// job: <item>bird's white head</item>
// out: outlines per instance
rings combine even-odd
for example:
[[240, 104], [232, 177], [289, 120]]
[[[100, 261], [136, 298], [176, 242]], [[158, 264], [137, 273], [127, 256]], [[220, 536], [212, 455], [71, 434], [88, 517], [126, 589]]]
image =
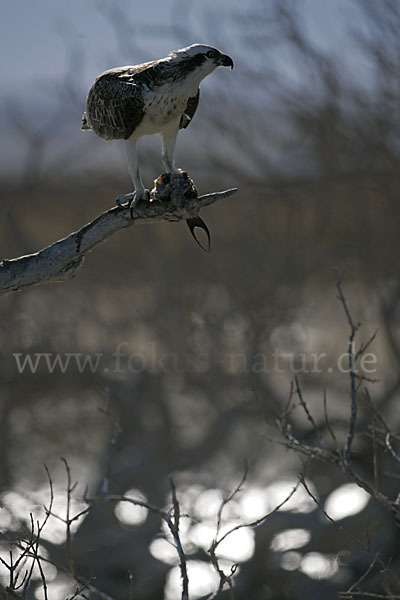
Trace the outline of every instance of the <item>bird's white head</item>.
[[170, 60], [176, 64], [180, 64], [183, 69], [189, 74], [193, 73], [202, 78], [206, 76], [219, 66], [229, 66], [232, 70], [234, 65], [232, 58], [212, 46], [201, 44], [194, 44], [187, 47], [173, 51], [169, 55]]

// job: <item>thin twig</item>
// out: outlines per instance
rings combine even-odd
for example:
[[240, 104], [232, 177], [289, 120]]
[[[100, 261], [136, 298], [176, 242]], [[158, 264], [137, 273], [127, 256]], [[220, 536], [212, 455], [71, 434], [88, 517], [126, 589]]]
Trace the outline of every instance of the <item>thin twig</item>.
[[379, 483], [378, 474], [379, 476], [378, 467], [378, 459], [377, 455], [378, 449], [376, 434], [376, 419], [375, 414], [373, 414], [372, 421], [372, 441], [373, 463], [374, 485], [374, 489], [378, 489]]
[[[299, 475], [299, 479], [305, 490], [310, 497], [314, 502], [326, 519], [334, 525], [351, 540], [368, 552], [375, 563], [376, 562], [382, 570], [387, 571], [387, 565], [380, 558], [378, 553], [374, 553], [371, 549], [371, 545], [369, 539], [365, 543], [347, 530], [327, 513], [320, 502], [312, 492], [307, 484], [303, 475]], [[400, 585], [400, 578], [396, 574], [392, 573], [390, 574], [395, 578], [397, 585]]]
[[167, 513], [161, 509], [147, 502], [120, 495], [91, 496], [84, 495], [84, 499], [89, 505], [94, 504], [112, 502], [126, 502], [147, 509], [160, 517], [164, 520]]
[[165, 520], [169, 528], [174, 540], [180, 563], [180, 567], [182, 582], [182, 594], [181, 596], [182, 600], [189, 600], [189, 581], [187, 569], [187, 563], [186, 558], [181, 541], [179, 532], [180, 520], [180, 508], [176, 493], [176, 485], [171, 477], [170, 483], [172, 498], [172, 510], [166, 515]]
[[218, 536], [220, 529], [222, 519], [222, 515], [223, 511], [227, 504], [233, 500], [236, 495], [242, 491], [242, 488], [246, 480], [248, 475], [249, 469], [247, 461], [245, 461], [243, 476], [238, 484], [231, 493], [226, 496], [221, 503], [217, 515], [217, 521], [216, 538]]
[[73, 559], [72, 554], [72, 544], [71, 525], [72, 521], [70, 516], [71, 512], [71, 496], [72, 492], [76, 485], [77, 484], [72, 484], [70, 468], [68, 463], [65, 458], [60, 458], [64, 464], [66, 472], [67, 478], [67, 494], [66, 515], [65, 519], [66, 531], [66, 556], [68, 567], [72, 577], [75, 579], [76, 577], [75, 568]]
[[132, 571], [129, 568], [128, 572], [129, 576], [129, 584], [130, 582], [129, 589], [128, 600], [134, 600], [134, 579]]
[[[353, 583], [347, 591], [346, 593], [348, 594], [351, 592], [355, 591], [357, 587], [359, 587], [361, 583], [365, 580], [372, 571], [375, 566], [377, 562], [377, 558], [375, 557], [366, 570], [359, 578], [356, 582]], [[339, 594], [340, 596], [340, 591]]]
[[305, 413], [307, 418], [319, 439], [322, 446], [327, 447], [327, 445], [325, 441], [321, 435], [319, 431], [316, 423], [304, 399], [302, 392], [297, 375], [295, 377], [295, 381], [296, 393], [298, 397], [300, 403]]
[[355, 351], [354, 347], [355, 343], [355, 335], [360, 326], [360, 322], [356, 325], [353, 320], [345, 297], [343, 293], [341, 284], [344, 276], [344, 272], [340, 273], [336, 272], [336, 286], [338, 294], [338, 298], [341, 303], [349, 325], [350, 327], [350, 331], [348, 345], [348, 354], [350, 381], [350, 397], [351, 401], [350, 412], [350, 416], [347, 439], [344, 454], [344, 460], [345, 464], [350, 464], [351, 452], [355, 431], [357, 416], [357, 390], [355, 372]]
[[367, 341], [367, 342], [361, 344], [359, 350], [356, 352], [355, 357], [356, 362], [366, 351], [376, 338], [376, 337], [379, 330], [378, 327], [371, 336]]
[[336, 447], [336, 449], [339, 453], [340, 447], [334, 431], [331, 425], [328, 414], [327, 405], [327, 397], [326, 388], [324, 388], [323, 397], [324, 415], [326, 427], [332, 439], [335, 443]]
[[220, 529], [222, 512], [227, 503], [232, 500], [237, 493], [241, 490], [241, 487], [247, 476], [247, 471], [246, 469], [240, 482], [221, 504], [217, 517], [217, 526], [216, 535], [212, 543], [207, 551], [210, 557], [211, 563], [218, 574], [220, 579], [217, 590], [209, 597], [209, 600], [215, 599], [222, 591], [225, 585], [228, 585], [231, 600], [235, 600], [235, 596], [233, 584], [233, 577], [237, 569], [237, 565], [233, 565], [230, 574], [226, 574], [221, 567], [219, 563], [219, 559], [217, 555], [217, 548], [228, 536], [242, 528], [255, 528], [263, 523], [286, 504], [297, 490], [300, 482], [298, 481], [286, 498], [268, 513], [253, 522], [240, 524], [233, 527], [220, 537], [218, 539], [218, 534]]
[[[73, 600], [77, 597], [81, 595], [86, 589], [90, 590], [92, 581], [95, 579], [94, 570], [93, 557], [91, 553], [90, 554], [90, 576], [88, 580], [87, 581], [83, 581], [80, 586], [78, 586], [73, 595], [68, 598], [68, 600]], [[76, 581], [79, 582], [78, 578]]]

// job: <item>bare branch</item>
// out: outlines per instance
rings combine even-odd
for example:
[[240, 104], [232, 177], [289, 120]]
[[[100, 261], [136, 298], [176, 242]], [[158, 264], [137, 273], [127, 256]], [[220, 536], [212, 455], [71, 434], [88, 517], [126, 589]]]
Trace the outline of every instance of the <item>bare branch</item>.
[[297, 375], [295, 377], [295, 381], [296, 393], [299, 399], [299, 401], [305, 413], [307, 418], [311, 425], [316, 435], [318, 436], [321, 446], [327, 447], [326, 442], [319, 432], [317, 425], [311, 413], [305, 400], [304, 399]]
[[324, 415], [326, 428], [335, 444], [337, 453], [341, 452], [340, 451], [340, 447], [335, 433], [331, 425], [329, 418], [327, 407], [327, 396], [326, 389], [324, 389], [323, 401], [324, 409]]
[[373, 462], [374, 484], [374, 489], [378, 489], [379, 476], [378, 463], [378, 456], [377, 454], [378, 450], [378, 446], [376, 432], [376, 417], [377, 416], [373, 415], [372, 422], [372, 442]]
[[104, 496], [93, 497], [89, 496], [84, 496], [84, 500], [89, 504], [93, 504], [113, 502], [126, 502], [146, 509], [162, 518], [164, 521], [167, 514], [166, 512], [159, 508], [146, 502], [140, 500], [136, 500], [122, 495], [106, 495]]
[[219, 545], [234, 532], [244, 528], [255, 528], [262, 524], [271, 516], [282, 508], [290, 499], [298, 489], [300, 483], [299, 479], [296, 484], [285, 499], [269, 512], [253, 522], [239, 524], [234, 526], [219, 537], [219, 532], [221, 527], [222, 515], [225, 506], [240, 492], [248, 474], [248, 466], [246, 462], [244, 473], [239, 483], [234, 489], [222, 502], [219, 508], [217, 516], [217, 527], [215, 536], [208, 550], [211, 563], [218, 574], [220, 578], [218, 588], [211, 596], [209, 600], [213, 600], [219, 596], [226, 584], [228, 585], [231, 600], [236, 598], [233, 585], [233, 576], [237, 569], [237, 565], [232, 566], [230, 574], [226, 574], [219, 564], [219, 559], [216, 552]]
[[187, 565], [186, 558], [179, 535], [180, 515], [180, 508], [176, 493], [176, 489], [174, 481], [171, 478], [170, 482], [172, 497], [172, 508], [164, 519], [169, 528], [174, 540], [176, 549], [179, 557], [182, 582], [182, 594], [181, 596], [182, 600], [189, 600], [189, 580], [187, 570]]
[[75, 568], [73, 559], [72, 554], [72, 547], [71, 524], [72, 522], [70, 514], [71, 512], [71, 495], [73, 490], [75, 486], [72, 484], [70, 468], [68, 463], [65, 458], [60, 458], [64, 464], [66, 472], [67, 478], [67, 492], [66, 515], [65, 519], [66, 529], [66, 556], [68, 567], [72, 577], [76, 578]]
[[[366, 571], [359, 577], [359, 579], [352, 584], [346, 593], [347, 594], [348, 594], [356, 589], [368, 576], [371, 573], [377, 562], [377, 557], [375, 557], [368, 567]], [[339, 597], [341, 595], [340, 591], [339, 593]]]
[[95, 497], [84, 497], [85, 501], [90, 504], [96, 503], [119, 502], [127, 502], [147, 509], [160, 517], [166, 524], [174, 540], [174, 545], [179, 557], [182, 580], [182, 600], [189, 600], [189, 582], [186, 557], [180, 537], [180, 519], [181, 515], [180, 506], [177, 497], [175, 484], [171, 478], [170, 482], [172, 498], [172, 506], [167, 512], [146, 502], [118, 495], [110, 495]]
[[345, 270], [341, 273], [336, 272], [336, 286], [338, 293], [338, 298], [341, 303], [350, 327], [350, 333], [348, 343], [348, 354], [350, 381], [350, 398], [351, 402], [350, 407], [350, 418], [346, 446], [344, 454], [344, 461], [347, 466], [350, 462], [351, 452], [355, 431], [357, 416], [357, 391], [355, 367], [356, 358], [354, 344], [355, 346], [355, 335], [360, 326], [360, 322], [356, 325], [353, 320], [345, 297], [341, 286]]
[[161, 221], [180, 221], [190, 219], [198, 215], [201, 209], [223, 198], [229, 197], [236, 193], [237, 187], [220, 192], [217, 192], [190, 199], [182, 198], [179, 207], [175, 199], [164, 202], [153, 201], [141, 202], [131, 211], [127, 208], [118, 206], [103, 213], [79, 230], [35, 253], [9, 260], [4, 259], [0, 264], [0, 294], [51, 281], [59, 281], [71, 278], [82, 264], [85, 255], [94, 247], [119, 230], [129, 227], [135, 224], [150, 223]]
[[131, 570], [128, 570], [129, 576], [129, 580], [130, 584], [129, 591], [128, 600], [134, 600], [134, 579], [133, 574]]
[[222, 514], [224, 509], [229, 502], [241, 491], [244, 484], [247, 478], [249, 470], [248, 466], [247, 461], [245, 461], [244, 472], [242, 477], [240, 481], [234, 490], [224, 498], [220, 505], [218, 512], [217, 519], [217, 525], [216, 538], [218, 537], [221, 525], [222, 519]]
[[[305, 490], [327, 520], [333, 524], [340, 531], [350, 539], [365, 550], [371, 556], [372, 560], [366, 572], [345, 592], [338, 593], [340, 597], [352, 597], [353, 590], [369, 575], [375, 564], [378, 564], [382, 572], [389, 572], [387, 566], [377, 553], [372, 551], [369, 536], [367, 537], [367, 541], [365, 542], [361, 540], [328, 514], [320, 502], [312, 492], [307, 484], [303, 475], [300, 475], [299, 479]], [[390, 575], [394, 578], [397, 585], [399, 585], [400, 581], [396, 573], [390, 572]], [[388, 598], [392, 596], [381, 596], [384, 598]]]
[[247, 528], [255, 528], [263, 523], [270, 517], [281, 509], [292, 497], [297, 490], [299, 486], [300, 480], [296, 484], [285, 498], [269, 512], [264, 515], [258, 519], [254, 521], [248, 523], [244, 523], [234, 526], [215, 542], [216, 543], [215, 548], [223, 541], [232, 533], [240, 529]]
[[355, 360], [358, 360], [359, 357], [364, 354], [370, 345], [372, 344], [376, 337], [379, 330], [377, 329], [376, 329], [369, 339], [364, 343], [362, 343], [360, 347], [355, 356]]

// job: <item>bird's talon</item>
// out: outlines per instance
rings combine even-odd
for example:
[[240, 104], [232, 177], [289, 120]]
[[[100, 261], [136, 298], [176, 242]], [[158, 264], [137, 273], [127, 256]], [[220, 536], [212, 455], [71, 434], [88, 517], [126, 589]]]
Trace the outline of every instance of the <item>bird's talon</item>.
[[130, 207], [135, 198], [136, 193], [128, 193], [130, 194], [120, 195], [116, 197], [116, 205], [120, 207], [125, 208]]
[[144, 189], [143, 197], [139, 198], [139, 200], [150, 201], [150, 192], [147, 188], [145, 191]]
[[134, 203], [135, 205], [139, 202], [148, 202], [150, 199], [150, 194], [149, 190], [145, 189], [143, 191], [135, 193]]
[[116, 202], [117, 206], [124, 208], [130, 209], [130, 215], [133, 220], [133, 211], [136, 206], [138, 202], [145, 201], [149, 202], [150, 198], [150, 191], [146, 189], [140, 192], [135, 192], [124, 195], [116, 196]]
[[140, 192], [135, 192], [123, 195], [116, 196], [116, 205], [122, 208], [131, 208], [131, 214], [134, 207], [138, 202], [143, 201], [150, 201], [150, 193], [147, 189]]

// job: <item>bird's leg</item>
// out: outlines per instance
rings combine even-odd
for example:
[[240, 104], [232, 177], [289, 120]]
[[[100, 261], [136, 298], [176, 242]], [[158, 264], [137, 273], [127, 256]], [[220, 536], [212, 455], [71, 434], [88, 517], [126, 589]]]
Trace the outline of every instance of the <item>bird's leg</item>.
[[162, 148], [162, 160], [166, 173], [170, 173], [174, 172], [174, 153], [179, 124], [178, 126], [170, 129], [162, 133], [162, 141], [163, 139]]
[[134, 205], [140, 200], [148, 200], [150, 196], [149, 191], [145, 188], [141, 179], [138, 166], [136, 142], [136, 139], [124, 140], [124, 149], [127, 162], [128, 170], [133, 182], [135, 190], [133, 193], [119, 196], [116, 199], [116, 204], [120, 206], [126, 202], [127, 202], [132, 211]]
[[175, 169], [174, 160], [174, 151], [176, 143], [177, 134], [179, 129], [179, 122], [172, 127], [162, 133], [163, 142], [162, 147], [162, 159], [166, 172], [171, 176], [169, 177], [171, 200], [173, 205], [177, 206], [181, 206], [183, 201], [182, 185], [183, 181], [182, 176], [184, 172], [180, 169]]

